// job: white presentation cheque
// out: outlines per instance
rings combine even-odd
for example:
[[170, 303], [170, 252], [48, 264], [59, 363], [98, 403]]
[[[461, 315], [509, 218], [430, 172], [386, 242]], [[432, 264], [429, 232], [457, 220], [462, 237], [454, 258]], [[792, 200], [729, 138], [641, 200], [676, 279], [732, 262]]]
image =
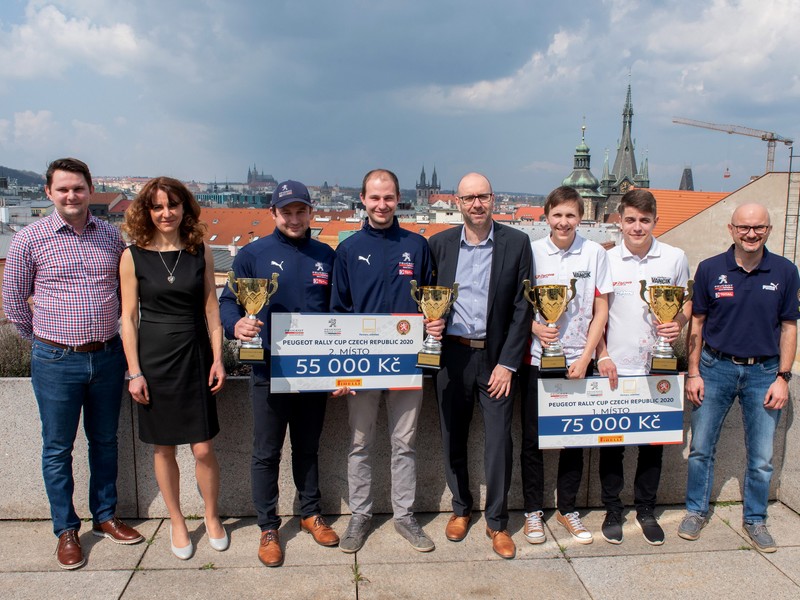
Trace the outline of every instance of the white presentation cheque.
[[683, 443], [683, 413], [684, 379], [683, 374], [633, 377], [620, 377], [616, 390], [611, 390], [608, 378], [591, 378], [579, 380], [555, 379], [539, 379], [538, 387], [539, 427], [539, 448], [582, 447], [612, 445], [673, 444]]
[[271, 342], [271, 391], [278, 393], [329, 391], [345, 386], [355, 389], [420, 389], [422, 385], [422, 373], [416, 366], [417, 354], [422, 348], [424, 329], [422, 314], [370, 314], [272, 313]]

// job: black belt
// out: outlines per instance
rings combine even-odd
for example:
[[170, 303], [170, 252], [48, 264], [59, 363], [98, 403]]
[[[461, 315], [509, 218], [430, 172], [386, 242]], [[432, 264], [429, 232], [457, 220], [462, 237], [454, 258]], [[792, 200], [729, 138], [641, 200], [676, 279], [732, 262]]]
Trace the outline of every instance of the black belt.
[[474, 349], [485, 349], [486, 345], [486, 339], [475, 339], [462, 337], [458, 336], [449, 335], [445, 337], [449, 340]]
[[776, 357], [774, 356], [740, 357], [718, 351], [714, 349], [707, 344], [704, 344], [704, 348], [713, 356], [719, 359], [729, 360], [731, 362], [738, 365], [750, 365], [759, 364]]
[[117, 340], [118, 336], [117, 334], [105, 342], [97, 341], [75, 346], [71, 346], [46, 339], [36, 335], [33, 335], [35, 339], [46, 344], [62, 349], [71, 350], [71, 351], [81, 353], [94, 352], [106, 349], [109, 345]]

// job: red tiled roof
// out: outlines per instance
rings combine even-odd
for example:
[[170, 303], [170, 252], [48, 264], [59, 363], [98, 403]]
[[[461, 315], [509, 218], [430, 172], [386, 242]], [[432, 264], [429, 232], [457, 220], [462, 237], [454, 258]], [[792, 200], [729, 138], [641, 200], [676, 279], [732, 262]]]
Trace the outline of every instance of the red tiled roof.
[[109, 213], [120, 214], [124, 213], [128, 207], [133, 201], [126, 198], [126, 199], [120, 201], [114, 204], [113, 208], [109, 208]]
[[536, 206], [522, 206], [517, 208], [514, 214], [515, 220], [538, 221], [544, 214], [544, 208]]
[[[273, 232], [275, 225], [269, 209], [219, 208], [202, 208], [200, 218], [208, 227], [205, 241], [214, 246], [226, 246], [234, 243], [240, 247], [246, 245], [254, 236], [263, 237]], [[316, 238], [334, 248], [338, 245], [341, 232], [360, 230], [363, 221], [346, 221], [343, 215], [341, 219], [321, 222], [312, 220], [311, 225], [312, 230], [320, 230]], [[401, 222], [400, 226], [404, 229], [420, 234], [427, 238], [453, 226], [453, 224]], [[240, 236], [239, 240], [233, 241], [236, 236]], [[215, 234], [216, 238], [210, 240]]]
[[516, 219], [514, 214], [506, 213], [496, 213], [492, 216], [493, 220], [503, 222], [508, 222], [515, 221]]
[[405, 229], [424, 236], [422, 237], [429, 238], [435, 234], [455, 226], [453, 224], [439, 223], [421, 223], [401, 222], [400, 226]]
[[653, 234], [657, 237], [676, 227], [702, 211], [719, 202], [730, 194], [723, 192], [708, 192], [677, 190], [659, 190], [651, 189], [650, 192], [656, 197], [659, 220], [654, 230]]
[[117, 192], [96, 192], [90, 195], [90, 204], [101, 204], [110, 205], [116, 200], [125, 198], [124, 194]]
[[[253, 236], [263, 237], [270, 234], [274, 229], [274, 221], [269, 209], [209, 208], [204, 207], [201, 211], [200, 220], [206, 224], [208, 228], [205, 240], [211, 244], [223, 246], [235, 243], [240, 246], [246, 245]], [[239, 235], [240, 239], [236, 242], [232, 240]], [[218, 236], [211, 240], [214, 235]]]

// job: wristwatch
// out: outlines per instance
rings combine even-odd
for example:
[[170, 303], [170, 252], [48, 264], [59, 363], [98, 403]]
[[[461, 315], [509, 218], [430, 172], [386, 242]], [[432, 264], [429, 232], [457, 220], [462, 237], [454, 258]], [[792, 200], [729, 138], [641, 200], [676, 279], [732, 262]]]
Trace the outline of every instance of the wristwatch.
[[780, 377], [786, 381], [787, 383], [791, 381], [792, 377], [792, 372], [790, 371], [787, 371], [783, 372], [778, 372], [775, 377]]

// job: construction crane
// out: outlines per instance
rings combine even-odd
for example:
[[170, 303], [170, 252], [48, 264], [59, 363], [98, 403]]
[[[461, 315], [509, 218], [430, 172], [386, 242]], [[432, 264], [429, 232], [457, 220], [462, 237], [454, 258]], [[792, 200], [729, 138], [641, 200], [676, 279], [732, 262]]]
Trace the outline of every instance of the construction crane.
[[793, 140], [779, 135], [772, 132], [764, 131], [736, 125], [717, 124], [677, 117], [674, 117], [672, 121], [674, 123], [687, 125], [720, 131], [730, 134], [736, 134], [759, 138], [763, 141], [767, 141], [767, 150], [766, 173], [774, 172], [774, 163], [776, 142], [781, 142], [788, 146], [793, 145]]

